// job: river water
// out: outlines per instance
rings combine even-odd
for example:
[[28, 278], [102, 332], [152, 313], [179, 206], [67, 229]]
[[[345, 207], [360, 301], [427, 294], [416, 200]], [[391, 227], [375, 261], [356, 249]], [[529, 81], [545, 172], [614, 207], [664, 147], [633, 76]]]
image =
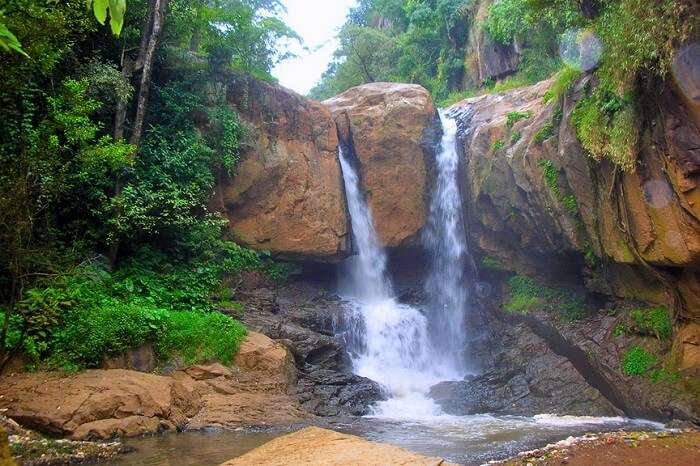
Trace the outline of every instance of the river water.
[[[436, 159], [436, 183], [433, 190], [427, 227], [423, 237], [423, 243], [431, 259], [425, 286], [426, 304], [421, 308], [398, 302], [386, 269], [387, 257], [377, 238], [370, 210], [366, 204], [356, 168], [343, 149], [339, 153], [356, 255], [346, 261], [339, 289], [348, 306], [344, 335], [356, 373], [374, 380], [382, 385], [388, 399], [377, 404], [371, 414], [362, 418], [325, 420], [323, 426], [406, 448], [410, 450], [464, 464], [480, 464], [568, 437], [595, 431], [636, 428], [659, 429], [660, 424], [617, 418], [603, 418], [542, 415], [531, 417], [480, 415], [454, 416], [445, 414], [428, 395], [431, 386], [442, 381], [462, 379], [475, 364], [464, 351], [465, 339], [473, 330], [465, 327], [469, 310], [465, 269], [467, 254], [458, 181], [458, 156], [456, 148], [456, 123], [442, 114], [443, 135]], [[114, 465], [179, 466], [202, 466], [217, 465], [272, 439], [281, 433], [206, 431], [138, 439], [126, 441], [137, 451], [116, 461]]]

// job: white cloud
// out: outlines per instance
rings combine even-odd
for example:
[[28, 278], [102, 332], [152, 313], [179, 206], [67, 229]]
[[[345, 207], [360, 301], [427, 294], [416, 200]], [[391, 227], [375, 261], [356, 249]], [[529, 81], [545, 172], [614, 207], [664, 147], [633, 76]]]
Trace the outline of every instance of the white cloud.
[[337, 46], [336, 36], [340, 27], [345, 21], [350, 8], [356, 5], [356, 0], [281, 0], [287, 9], [287, 13], [281, 18], [302, 37], [303, 45], [292, 47], [292, 51], [298, 54], [297, 58], [287, 60], [279, 64], [273, 69], [272, 74], [277, 77], [282, 85], [292, 89], [301, 94], [306, 94], [318, 81], [328, 65]]

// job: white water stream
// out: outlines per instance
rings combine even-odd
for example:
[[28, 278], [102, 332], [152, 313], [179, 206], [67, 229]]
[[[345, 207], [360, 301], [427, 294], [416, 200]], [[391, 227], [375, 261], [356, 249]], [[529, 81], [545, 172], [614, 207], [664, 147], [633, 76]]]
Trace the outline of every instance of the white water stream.
[[363, 197], [357, 172], [341, 148], [340, 159], [353, 235], [358, 255], [348, 260], [344, 286], [346, 297], [353, 308], [354, 314], [349, 320], [355, 372], [378, 382], [387, 390], [388, 400], [377, 405], [375, 415], [396, 418], [422, 418], [440, 415], [440, 409], [427, 395], [430, 387], [442, 381], [459, 379], [464, 375], [462, 359], [464, 313], [466, 308], [465, 286], [461, 281], [463, 256], [466, 252], [460, 215], [461, 205], [456, 177], [458, 162], [455, 143], [456, 125], [452, 120], [442, 119], [445, 132], [437, 160], [438, 182], [435, 197], [431, 207], [429, 234], [426, 235], [426, 242], [434, 251], [434, 262], [426, 289], [432, 305], [427, 317], [416, 308], [397, 301], [386, 273], [386, 255], [378, 241], [370, 211]]

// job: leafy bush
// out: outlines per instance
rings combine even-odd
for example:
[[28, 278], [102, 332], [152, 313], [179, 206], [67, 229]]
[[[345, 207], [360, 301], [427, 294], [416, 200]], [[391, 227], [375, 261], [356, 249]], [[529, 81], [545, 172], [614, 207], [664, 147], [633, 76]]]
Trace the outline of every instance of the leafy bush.
[[645, 374], [658, 362], [657, 358], [648, 352], [643, 348], [639, 346], [633, 346], [624, 353], [622, 360], [622, 369], [624, 374], [630, 376], [640, 376]]
[[202, 312], [176, 311], [169, 314], [165, 324], [165, 329], [156, 342], [155, 348], [158, 355], [163, 359], [175, 357], [180, 358], [187, 364], [192, 364], [202, 361], [219, 361], [225, 364], [230, 364], [246, 334], [245, 327], [240, 323], [225, 315], [215, 312]]
[[657, 308], [639, 309], [634, 309], [630, 311], [630, 316], [634, 324], [634, 330], [641, 335], [651, 335], [661, 339], [667, 339], [671, 337], [673, 329], [672, 324], [667, 311], [666, 307], [655, 307]]
[[216, 256], [179, 262], [164, 254], [148, 249], [141, 250], [139, 259], [133, 258], [112, 274], [101, 263], [90, 263], [77, 268], [71, 273], [58, 277], [30, 290], [18, 306], [19, 312], [11, 322], [10, 337], [6, 344], [9, 348], [18, 345], [36, 363], [46, 360], [51, 367], [81, 368], [98, 366], [105, 357], [118, 354], [147, 342], [153, 342], [161, 361], [177, 355], [188, 363], [213, 359], [229, 363], [245, 331], [239, 323], [215, 311], [214, 295], [221, 294], [221, 276], [243, 270], [264, 267], [257, 254], [234, 244], [222, 241], [222, 249]]

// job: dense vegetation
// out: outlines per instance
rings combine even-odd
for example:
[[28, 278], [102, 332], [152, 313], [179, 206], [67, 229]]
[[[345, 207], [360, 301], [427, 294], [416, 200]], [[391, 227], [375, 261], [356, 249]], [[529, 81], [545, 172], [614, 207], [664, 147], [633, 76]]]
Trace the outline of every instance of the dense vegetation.
[[176, 357], [188, 362], [210, 359], [230, 361], [245, 331], [239, 323], [216, 311], [217, 307], [236, 308], [229, 291], [222, 284], [222, 277], [247, 269], [270, 269], [270, 262], [222, 237], [227, 220], [207, 209], [217, 175], [233, 175], [241, 147], [246, 143], [246, 129], [214, 89], [227, 72], [237, 71], [269, 80], [271, 67], [285, 55], [276, 49], [278, 38], [296, 35], [272, 15], [282, 7], [277, 0], [143, 0], [87, 2], [95, 11], [87, 10], [85, 1], [10, 0], [4, 3], [0, 24], [0, 62], [2, 67], [0, 152], [0, 370], [16, 354], [22, 353], [29, 363], [71, 368], [98, 366], [103, 358], [151, 341], [161, 360]]

